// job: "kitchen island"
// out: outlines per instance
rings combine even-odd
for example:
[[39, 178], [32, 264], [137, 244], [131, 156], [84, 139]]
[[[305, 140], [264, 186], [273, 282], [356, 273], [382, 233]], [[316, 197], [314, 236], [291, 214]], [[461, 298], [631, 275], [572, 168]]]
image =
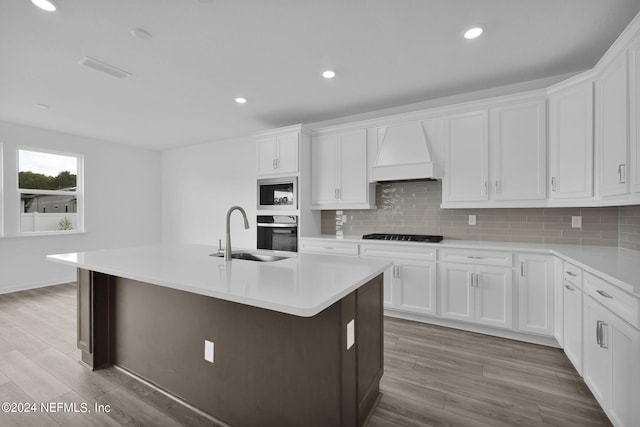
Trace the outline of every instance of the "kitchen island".
[[274, 262], [259, 262], [235, 259], [225, 262], [222, 258], [209, 256], [214, 250], [208, 246], [189, 245], [185, 246], [157, 246], [53, 255], [46, 258], [78, 268], [78, 344], [83, 362], [92, 369], [115, 365], [155, 385], [216, 419], [233, 426], [277, 425], [282, 426], [360, 426], [365, 424], [379, 396], [379, 381], [382, 375], [382, 272], [391, 265], [388, 261], [353, 259], [322, 255], [302, 254]]

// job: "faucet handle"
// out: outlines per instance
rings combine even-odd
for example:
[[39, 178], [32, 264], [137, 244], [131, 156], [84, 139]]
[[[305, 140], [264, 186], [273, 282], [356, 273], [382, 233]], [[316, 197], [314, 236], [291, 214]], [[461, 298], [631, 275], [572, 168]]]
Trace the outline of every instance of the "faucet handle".
[[224, 249], [222, 248], [221, 239], [219, 239], [219, 246], [217, 252], [218, 254], [222, 254], [224, 253]]

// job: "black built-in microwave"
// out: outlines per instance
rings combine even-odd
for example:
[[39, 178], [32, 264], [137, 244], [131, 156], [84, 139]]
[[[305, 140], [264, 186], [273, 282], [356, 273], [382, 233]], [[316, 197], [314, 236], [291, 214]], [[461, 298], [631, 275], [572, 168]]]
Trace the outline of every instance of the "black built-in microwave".
[[286, 177], [284, 178], [279, 178], [259, 179], [257, 182], [257, 209], [264, 210], [294, 210], [298, 208], [297, 177]]

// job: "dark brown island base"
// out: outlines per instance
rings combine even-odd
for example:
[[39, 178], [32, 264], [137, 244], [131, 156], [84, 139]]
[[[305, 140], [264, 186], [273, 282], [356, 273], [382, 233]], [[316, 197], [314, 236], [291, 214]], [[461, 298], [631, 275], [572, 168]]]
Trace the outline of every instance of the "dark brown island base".
[[[78, 347], [82, 352], [82, 361], [93, 370], [116, 365], [164, 390], [230, 426], [339, 426], [348, 427], [365, 425], [379, 398], [379, 382], [383, 373], [383, 333], [382, 274], [376, 277], [312, 317], [302, 317], [78, 268]], [[214, 341], [214, 364], [204, 360], [204, 340]], [[354, 337], [347, 330], [355, 324]]]

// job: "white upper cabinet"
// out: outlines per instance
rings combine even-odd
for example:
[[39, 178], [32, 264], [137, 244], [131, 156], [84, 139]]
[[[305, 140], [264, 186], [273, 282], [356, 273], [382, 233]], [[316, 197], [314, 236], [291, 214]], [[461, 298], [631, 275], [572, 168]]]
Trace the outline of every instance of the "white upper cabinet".
[[367, 177], [367, 150], [366, 129], [356, 131], [334, 134], [314, 136], [311, 143], [311, 203], [315, 209], [367, 209], [375, 206], [375, 197], [373, 193], [373, 184], [369, 184]]
[[546, 196], [546, 118], [545, 98], [540, 95], [534, 97], [528, 95], [514, 101], [511, 96], [507, 101], [493, 101], [486, 109], [445, 116], [445, 175], [443, 181], [443, 205], [454, 207], [462, 202], [467, 202], [463, 206], [503, 206], [526, 200], [544, 200]]
[[633, 192], [640, 192], [640, 35], [632, 43], [629, 50], [629, 66], [630, 74], [629, 78], [630, 86], [629, 90], [630, 98], [630, 190]]
[[490, 188], [491, 198], [495, 200], [530, 200], [546, 198], [546, 120], [545, 101], [543, 97], [530, 102], [519, 102], [508, 105], [495, 107], [490, 110], [490, 126], [489, 130], [490, 144]]
[[560, 90], [549, 95], [549, 176], [550, 199], [561, 199], [593, 197], [593, 81], [587, 81]]
[[488, 201], [488, 115], [486, 110], [481, 110], [452, 115], [445, 118], [445, 176], [443, 180], [443, 201]]
[[628, 169], [628, 99], [627, 76], [627, 55], [620, 55], [610, 63], [602, 74], [596, 81], [596, 134], [599, 156], [600, 196], [614, 196], [628, 193], [628, 181], [627, 177]]
[[263, 175], [288, 174], [295, 174], [299, 172], [299, 164], [298, 160], [300, 132], [291, 132], [280, 135], [272, 135], [261, 137], [256, 140], [257, 150], [257, 175]]

